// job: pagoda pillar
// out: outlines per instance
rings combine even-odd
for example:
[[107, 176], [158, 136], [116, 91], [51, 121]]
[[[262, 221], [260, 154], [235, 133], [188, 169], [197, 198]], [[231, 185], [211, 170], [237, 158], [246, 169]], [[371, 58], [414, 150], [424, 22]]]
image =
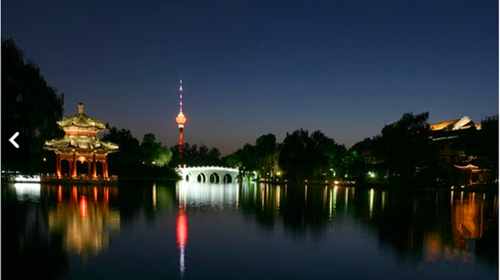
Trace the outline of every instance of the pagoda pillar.
[[87, 176], [90, 178], [91, 176], [91, 164], [89, 160], [87, 160], [88, 170]]
[[108, 166], [107, 159], [106, 159], [104, 160], [103, 161], [103, 176], [104, 178], [108, 178]]
[[73, 153], [73, 164], [72, 169], [73, 167], [72, 173], [72, 177], [76, 177], [77, 175], [77, 166], [76, 157], [76, 153], [77, 152]]
[[58, 177], [61, 177], [61, 159], [60, 154], [57, 153], [56, 156], [56, 173]]
[[96, 159], [95, 152], [93, 155], [93, 177], [96, 178], [97, 176], [97, 172]]
[[73, 163], [69, 157], [67, 157], [67, 159], [69, 167], [67, 174], [69, 176], [71, 176], [73, 168]]

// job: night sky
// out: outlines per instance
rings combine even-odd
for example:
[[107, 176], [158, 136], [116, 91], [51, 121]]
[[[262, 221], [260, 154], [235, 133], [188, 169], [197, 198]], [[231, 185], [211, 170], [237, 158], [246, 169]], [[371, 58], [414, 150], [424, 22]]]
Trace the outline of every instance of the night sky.
[[379, 133], [384, 125], [397, 121], [406, 112], [420, 113], [428, 110], [431, 123], [461, 118], [465, 114], [478, 123], [483, 117], [498, 114], [498, 0], [406, 0], [246, 1], [235, 0], [183, 1], [77, 1], [3, 0], [1, 10], [2, 38], [11, 38], [40, 68], [48, 83], [65, 94], [65, 115], [76, 114], [78, 101], [85, 103], [85, 112], [119, 128], [130, 129], [135, 137], [141, 139], [145, 132], [153, 132], [161, 142], [171, 147], [178, 141], [177, 124], [179, 79], [183, 79], [184, 95], [184, 111], [189, 119], [184, 132], [186, 142], [218, 147], [224, 155], [255, 141], [261, 134], [274, 133], [280, 141], [294, 129], [320, 130], [337, 142], [348, 146]]

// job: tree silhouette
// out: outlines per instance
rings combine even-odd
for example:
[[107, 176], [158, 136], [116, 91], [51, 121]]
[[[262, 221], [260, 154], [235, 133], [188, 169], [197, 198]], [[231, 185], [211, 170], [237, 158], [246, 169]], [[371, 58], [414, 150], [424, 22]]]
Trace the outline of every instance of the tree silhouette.
[[25, 61], [24, 54], [16, 45], [12, 39], [2, 40], [2, 84], [1, 88], [2, 126], [2, 131], [6, 137], [8, 133], [18, 132], [29, 140], [29, 145], [24, 145], [19, 149], [28, 149], [30, 155], [29, 164], [17, 165], [11, 165], [2, 161], [3, 169], [14, 168], [19, 171], [28, 172], [40, 172], [45, 171], [42, 158], [47, 157], [54, 161], [52, 166], [55, 166], [55, 154], [43, 150], [43, 145], [46, 140], [63, 136], [63, 132], [58, 128], [57, 121], [61, 120], [63, 113], [64, 95], [57, 92], [56, 88], [49, 86], [37, 65], [30, 61]]
[[381, 137], [382, 151], [387, 163], [390, 178], [394, 181], [399, 181], [405, 183], [413, 182], [416, 177], [416, 173], [429, 167], [433, 158], [431, 145], [429, 138], [429, 125], [427, 121], [429, 114], [427, 112], [416, 115], [409, 113], [403, 114], [402, 118], [396, 122], [385, 126], [382, 130]]

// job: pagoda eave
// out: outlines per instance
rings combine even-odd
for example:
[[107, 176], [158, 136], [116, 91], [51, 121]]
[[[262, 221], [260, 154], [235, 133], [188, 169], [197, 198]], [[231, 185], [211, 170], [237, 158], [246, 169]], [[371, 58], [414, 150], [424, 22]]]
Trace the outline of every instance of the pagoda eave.
[[114, 150], [98, 149], [92, 150], [76, 148], [55, 148], [47, 147], [44, 149], [48, 150], [53, 151], [57, 154], [62, 154], [60, 155], [66, 154], [70, 155], [75, 154], [81, 155], [85, 154], [89, 155], [93, 154], [98, 155], [105, 155], [116, 152], [119, 150]]

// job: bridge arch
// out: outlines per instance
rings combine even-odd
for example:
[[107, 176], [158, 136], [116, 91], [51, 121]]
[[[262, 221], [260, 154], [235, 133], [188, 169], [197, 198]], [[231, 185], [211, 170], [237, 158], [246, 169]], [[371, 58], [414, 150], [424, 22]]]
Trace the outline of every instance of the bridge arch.
[[203, 173], [199, 173], [197, 177], [197, 182], [205, 183], [207, 181], [206, 179], [206, 175]]
[[232, 183], [233, 180], [231, 175], [229, 174], [225, 174], [223, 177], [223, 183]]
[[208, 166], [188, 167], [184, 166], [176, 169], [182, 179], [182, 180], [202, 183], [225, 184], [232, 183], [238, 181], [240, 173], [238, 169], [232, 168], [213, 166]]
[[210, 177], [210, 183], [220, 183], [220, 175], [216, 172], [215, 172], [211, 174]]

